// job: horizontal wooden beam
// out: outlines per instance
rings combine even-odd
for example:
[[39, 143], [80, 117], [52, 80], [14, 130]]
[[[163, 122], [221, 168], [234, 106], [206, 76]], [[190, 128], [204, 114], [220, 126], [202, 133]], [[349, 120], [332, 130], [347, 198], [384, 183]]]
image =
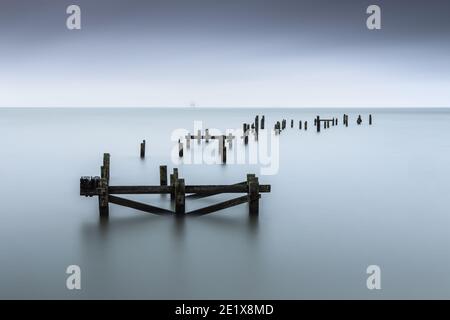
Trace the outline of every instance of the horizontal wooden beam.
[[[216, 192], [212, 192], [210, 193], [206, 193], [200, 194], [196, 193], [192, 194], [186, 196], [186, 198], [197, 199], [203, 198], [219, 194], [221, 193]], [[234, 184], [235, 185], [246, 185], [247, 182], [245, 181], [243, 182], [242, 182]]]
[[173, 186], [109, 186], [108, 190], [109, 194], [167, 194], [171, 193]]
[[[244, 196], [243, 196], [215, 204], [210, 206], [187, 212], [188, 215], [200, 216], [221, 210], [238, 205], [248, 202], [248, 196], [246, 195]], [[258, 195], [258, 199], [262, 196]]]
[[[207, 195], [225, 193], [248, 193], [248, 188], [246, 184], [236, 184], [234, 185], [195, 185], [185, 186], [185, 193], [201, 195]], [[166, 194], [171, 193], [173, 186], [109, 186], [108, 190], [109, 194]], [[259, 193], [265, 193], [270, 192], [272, 186], [268, 185], [259, 185]]]
[[165, 209], [150, 205], [119, 197], [110, 195], [109, 198], [109, 202], [114, 204], [123, 206], [146, 212], [155, 214], [159, 215], [174, 214], [175, 212]]

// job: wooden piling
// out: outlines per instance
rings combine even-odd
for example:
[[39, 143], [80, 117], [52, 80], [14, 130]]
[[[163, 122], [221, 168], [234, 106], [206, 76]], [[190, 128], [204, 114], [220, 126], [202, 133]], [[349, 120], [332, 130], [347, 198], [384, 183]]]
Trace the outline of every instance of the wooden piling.
[[229, 146], [229, 148], [232, 148], [232, 142], [234, 138], [235, 137], [231, 134], [233, 133], [229, 133], [228, 137], [227, 138]]
[[261, 119], [261, 129], [264, 129], [265, 127], [265, 116], [263, 115]]
[[259, 211], [259, 185], [258, 178], [253, 174], [248, 174], [247, 177], [248, 192], [249, 214], [252, 215], [258, 215]]
[[291, 128], [295, 127], [294, 126], [294, 121], [295, 120], [291, 119]]
[[[108, 193], [109, 181], [106, 176], [109, 176], [109, 162], [108, 159], [106, 165], [101, 166], [101, 173], [100, 171], [101, 176], [100, 178], [98, 191], [99, 209], [100, 217], [101, 219], [108, 218], [109, 216], [109, 204]], [[105, 160], [108, 158], [105, 153], [104, 156], [104, 164], [105, 164]]]
[[299, 124], [299, 130], [303, 129], [302, 128], [302, 122], [300, 119]]
[[220, 145], [222, 152], [221, 150], [222, 162], [224, 165], [226, 162], [226, 153], [227, 153], [226, 149], [226, 145], [225, 141], [226, 137], [225, 135], [222, 135], [220, 142], [221, 146]]
[[373, 115], [369, 114], [369, 125], [372, 125], [372, 116]]
[[307, 131], [307, 126], [308, 122], [306, 120], [304, 123], [304, 130]]
[[172, 187], [171, 189], [170, 196], [171, 194], [171, 199], [174, 199], [175, 195], [175, 184], [178, 179], [178, 170], [177, 168], [173, 168], [173, 172], [174, 173], [170, 174], [170, 186]]
[[144, 139], [143, 141], [140, 145], [140, 156], [142, 159], [145, 158], [146, 146], [146, 142]]
[[165, 165], [161, 165], [160, 168], [160, 186], [167, 186], [167, 166]]
[[105, 178], [109, 184], [110, 176], [110, 154], [108, 153], [104, 153], [103, 158], [103, 165]]
[[179, 215], [185, 214], [185, 186], [184, 179], [177, 179], [175, 182], [175, 187], [174, 185], [175, 193], [175, 212], [178, 216]]
[[190, 148], [191, 136], [189, 132], [186, 136], [186, 148], [188, 149]]
[[179, 157], [182, 158], [184, 153], [183, 148], [183, 144], [179, 138], [178, 143], [179, 153]]
[[249, 128], [250, 130], [249, 125], [249, 124], [244, 124], [244, 142], [246, 146], [248, 144]]
[[316, 126], [317, 132], [320, 132], [320, 128], [321, 130], [320, 125], [321, 125], [320, 122], [320, 118], [318, 115], [316, 118]]

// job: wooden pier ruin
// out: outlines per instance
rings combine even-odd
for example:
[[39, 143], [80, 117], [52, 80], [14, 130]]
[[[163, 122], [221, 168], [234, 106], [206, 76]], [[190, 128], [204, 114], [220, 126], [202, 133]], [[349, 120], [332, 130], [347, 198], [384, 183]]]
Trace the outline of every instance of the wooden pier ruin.
[[[260, 184], [258, 178], [253, 174], [247, 174], [246, 181], [230, 185], [186, 185], [185, 180], [180, 178], [178, 173], [178, 169], [174, 167], [172, 175], [170, 173], [170, 185], [168, 185], [167, 172], [167, 166], [160, 166], [160, 184], [147, 186], [110, 186], [110, 155], [105, 153], [103, 159], [103, 164], [101, 167], [101, 176], [85, 176], [80, 178], [80, 196], [92, 197], [97, 196], [98, 198], [100, 218], [107, 218], [109, 215], [109, 203], [131, 208], [145, 212], [161, 215], [167, 215], [174, 214], [178, 216], [198, 216], [207, 214], [242, 204], [249, 203], [249, 215], [257, 215], [259, 212], [259, 200], [261, 197], [260, 193], [267, 193], [271, 191], [271, 186]], [[175, 206], [174, 210], [170, 210], [116, 196], [128, 194], [170, 194]], [[234, 194], [244, 193], [245, 195], [187, 212], [185, 206], [186, 198], [197, 199], [225, 193]]]

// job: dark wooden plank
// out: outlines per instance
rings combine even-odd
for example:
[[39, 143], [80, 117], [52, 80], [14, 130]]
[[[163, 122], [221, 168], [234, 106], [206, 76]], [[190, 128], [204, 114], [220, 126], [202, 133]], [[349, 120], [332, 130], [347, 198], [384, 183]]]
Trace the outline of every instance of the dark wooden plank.
[[174, 212], [169, 210], [150, 205], [119, 197], [110, 195], [109, 198], [109, 202], [114, 204], [123, 206], [146, 212], [155, 214], [160, 215], [173, 214]]
[[[197, 185], [185, 186], [185, 192], [190, 194], [207, 195], [225, 193], [247, 193], [248, 189], [245, 184], [237, 184], [233, 185]], [[110, 194], [166, 194], [171, 193], [173, 186], [109, 186], [108, 190]], [[259, 185], [259, 193], [268, 193], [271, 189], [271, 185]]]
[[[210, 193], [204, 193], [200, 194], [196, 193], [186, 196], [186, 198], [197, 199], [203, 198], [211, 196], [220, 194], [220, 192], [212, 192]], [[242, 185], [246, 186], [247, 182], [245, 181], [243, 182], [242, 182], [234, 184], [232, 185]]]
[[109, 186], [108, 191], [109, 189], [109, 194], [167, 194], [171, 193], [173, 186]]
[[222, 202], [206, 207], [188, 212], [187, 215], [199, 216], [207, 214], [221, 210], [238, 205], [248, 202], [248, 197], [247, 195], [229, 200]]

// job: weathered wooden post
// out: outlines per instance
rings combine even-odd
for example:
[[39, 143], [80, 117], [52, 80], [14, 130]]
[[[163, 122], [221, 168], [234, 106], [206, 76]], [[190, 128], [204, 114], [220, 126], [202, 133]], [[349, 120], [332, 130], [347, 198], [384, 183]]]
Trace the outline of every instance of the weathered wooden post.
[[105, 173], [105, 177], [109, 185], [110, 175], [110, 154], [108, 153], [104, 153], [103, 158], [103, 165]]
[[170, 186], [172, 187], [171, 190], [170, 194], [171, 196], [171, 200], [173, 200], [175, 196], [175, 183], [178, 179], [178, 170], [177, 168], [173, 168], [173, 172], [174, 173], [170, 174]]
[[245, 124], [244, 137], [244, 142], [246, 146], [248, 144], [249, 128], [250, 128], [248, 124]]
[[360, 114], [357, 119], [357, 123], [359, 126], [362, 122], [362, 119]]
[[175, 212], [178, 216], [179, 215], [185, 214], [185, 184], [184, 179], [177, 179], [174, 186], [175, 192]]
[[189, 149], [190, 147], [191, 137], [190, 133], [188, 133], [185, 138], [186, 138], [186, 148]]
[[320, 132], [320, 128], [321, 130], [320, 125], [320, 118], [318, 115], [316, 118], [316, 124], [317, 132]]
[[178, 140], [179, 156], [180, 158], [183, 157], [184, 152], [183, 151], [183, 144], [180, 139]]
[[282, 125], [281, 129], [284, 130], [285, 130], [286, 126], [286, 121], [284, 118], [282, 121]]
[[258, 114], [255, 118], [255, 123], [254, 121], [255, 127], [255, 129], [258, 134], [259, 126], [259, 116]]
[[140, 145], [140, 156], [142, 159], [145, 158], [146, 145], [146, 141], [144, 139], [143, 141]]
[[291, 128], [295, 127], [294, 126], [294, 121], [295, 120], [291, 119]]
[[101, 177], [99, 183], [98, 189], [99, 211], [101, 220], [109, 217], [109, 194], [108, 190], [109, 186], [109, 154], [104, 154], [104, 164], [101, 168]]
[[228, 144], [229, 144], [229, 148], [232, 148], [232, 143], [234, 138], [235, 138], [232, 134], [231, 132], [230, 132], [227, 138]]
[[299, 130], [303, 129], [302, 128], [302, 122], [300, 119], [299, 124]]
[[206, 143], [209, 143], [209, 140], [211, 136], [209, 134], [209, 129], [205, 129], [205, 139]]
[[304, 130], [307, 131], [307, 126], [308, 122], [306, 120], [304, 123]]
[[167, 186], [167, 166], [165, 165], [161, 165], [160, 168], [160, 186]]
[[248, 194], [249, 212], [250, 215], [257, 215], [259, 212], [259, 185], [258, 178], [253, 174], [248, 174], [247, 177]]
[[261, 129], [264, 129], [265, 125], [265, 116], [263, 115], [261, 119]]
[[222, 163], [226, 164], [226, 155], [227, 151], [226, 150], [226, 146], [225, 142], [226, 136], [224, 135], [222, 135], [220, 139], [220, 144], [222, 160]]
[[372, 125], [372, 116], [373, 115], [369, 114], [369, 125]]
[[281, 130], [281, 125], [279, 121], [277, 121], [275, 125], [275, 134], [280, 134]]

